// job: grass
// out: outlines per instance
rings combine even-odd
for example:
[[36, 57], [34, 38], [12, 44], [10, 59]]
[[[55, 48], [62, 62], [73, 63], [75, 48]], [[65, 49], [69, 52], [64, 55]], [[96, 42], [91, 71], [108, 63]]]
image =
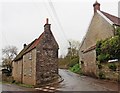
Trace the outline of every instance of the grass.
[[11, 84], [11, 82], [4, 81], [0, 81], [0, 84]]
[[74, 66], [69, 68], [69, 70], [75, 73], [80, 74], [81, 74], [81, 69], [79, 63], [75, 64]]
[[31, 85], [18, 83], [19, 84], [15, 84], [22, 87], [30, 88], [34, 88], [35, 87]]
[[27, 88], [34, 88], [34, 86], [32, 85], [24, 84], [17, 82], [13, 82], [15, 83], [5, 81], [1, 81], [0, 84], [15, 84], [15, 85]]

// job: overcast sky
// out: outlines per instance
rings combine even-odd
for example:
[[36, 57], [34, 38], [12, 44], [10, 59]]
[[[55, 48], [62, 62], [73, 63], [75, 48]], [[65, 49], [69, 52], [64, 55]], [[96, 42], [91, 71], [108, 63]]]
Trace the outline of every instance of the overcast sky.
[[[96, 0], [4, 0], [0, 2], [0, 39], [2, 43], [0, 43], [1, 49], [5, 47], [5, 46], [12, 45], [17, 47], [19, 51], [23, 48], [23, 44], [25, 43], [28, 44], [34, 40], [34, 39], [38, 38], [40, 34], [44, 31], [44, 25], [47, 17], [48, 19], [49, 17], [49, 22], [51, 25], [51, 29], [58, 43], [60, 48], [59, 55], [64, 55], [68, 46], [68, 41], [66, 40], [72, 39], [81, 42], [87, 30], [93, 15], [93, 4], [94, 4]], [[101, 5], [101, 10], [114, 15], [117, 16], [118, 14], [118, 0], [98, 0], [98, 1]], [[52, 3], [48, 3], [51, 1], [52, 1]], [[49, 6], [52, 4], [53, 4], [53, 6]], [[54, 10], [55, 8], [55, 12]]]

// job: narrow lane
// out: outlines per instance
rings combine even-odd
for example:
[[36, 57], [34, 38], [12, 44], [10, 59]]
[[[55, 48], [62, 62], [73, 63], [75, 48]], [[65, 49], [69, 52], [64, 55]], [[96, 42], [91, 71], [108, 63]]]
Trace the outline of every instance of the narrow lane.
[[60, 87], [56, 90], [65, 91], [108, 91], [108, 89], [102, 86], [96, 85], [91, 81], [86, 80], [85, 78], [88, 78], [85, 76], [81, 76], [77, 74], [73, 73], [68, 70], [61, 69], [60, 68], [59, 73], [62, 77], [64, 80], [60, 85]]

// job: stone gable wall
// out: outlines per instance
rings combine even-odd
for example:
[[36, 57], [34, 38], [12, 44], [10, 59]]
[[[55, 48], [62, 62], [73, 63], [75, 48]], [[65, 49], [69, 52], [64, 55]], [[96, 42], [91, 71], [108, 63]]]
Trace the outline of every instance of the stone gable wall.
[[[113, 26], [106, 21], [103, 17], [96, 12], [93, 17], [90, 25], [87, 32], [83, 42], [82, 43], [81, 47], [80, 48], [79, 54], [80, 58], [80, 65], [83, 61], [84, 64], [82, 64], [81, 68], [85, 68], [81, 70], [84, 71], [82, 72], [89, 75], [91, 72], [91, 74], [95, 73], [95, 70], [97, 70], [96, 67], [96, 63], [95, 65], [96, 61], [96, 58], [95, 51], [92, 50], [86, 53], [83, 52], [85, 51], [91, 47], [96, 45], [97, 41], [99, 40], [103, 40], [110, 37], [114, 36], [114, 30]], [[91, 67], [89, 66], [90, 64], [91, 66]]]
[[46, 33], [44, 33], [44, 36], [41, 40], [38, 46], [37, 47], [37, 59], [36, 63], [37, 61], [36, 65], [37, 63], [36, 68], [37, 76], [36, 78], [38, 86], [41, 82], [42, 84], [45, 83], [50, 82], [52, 80], [58, 75], [58, 47], [56, 47], [56, 43], [57, 44], [54, 40], [54, 37], [53, 37], [51, 32], [49, 31]]

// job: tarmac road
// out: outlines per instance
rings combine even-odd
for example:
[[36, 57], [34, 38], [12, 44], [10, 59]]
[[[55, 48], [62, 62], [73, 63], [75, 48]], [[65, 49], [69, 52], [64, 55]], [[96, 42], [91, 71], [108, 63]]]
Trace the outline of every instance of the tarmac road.
[[[63, 69], [59, 69], [59, 73], [64, 80], [64, 81], [57, 86], [55, 87], [55, 91], [68, 91], [69, 93], [73, 91], [106, 91], [105, 93], [107, 93], [107, 91], [114, 91], [118, 91], [118, 85], [116, 83], [104, 81], [105, 80], [100, 80], [92, 78], [85, 76], [81, 76], [77, 74], [73, 73], [68, 70]], [[2, 85], [2, 91], [20, 91], [22, 92], [18, 92], [21, 93], [23, 93], [22, 91], [40, 91], [35, 89], [36, 88], [26, 88], [15, 85], [14, 84], [0, 84], [0, 88], [1, 90], [1, 85]], [[24, 92], [26, 93], [30, 93], [30, 92]], [[51, 86], [49, 87], [53, 87], [55, 86]], [[6, 93], [8, 92], [3, 92]], [[15, 93], [17, 93], [17, 92], [14, 92]], [[12, 92], [9, 92], [11, 93], [12, 93]], [[39, 93], [41, 92], [37, 92]], [[31, 92], [32, 93], [34, 92]]]
[[63, 91], [118, 91], [118, 84], [115, 83], [102, 80], [95, 79], [87, 76], [81, 76], [77, 74], [73, 73], [68, 70], [61, 69], [60, 68], [59, 73], [62, 77], [64, 80], [60, 85], [60, 88], [59, 86], [58, 90]]

